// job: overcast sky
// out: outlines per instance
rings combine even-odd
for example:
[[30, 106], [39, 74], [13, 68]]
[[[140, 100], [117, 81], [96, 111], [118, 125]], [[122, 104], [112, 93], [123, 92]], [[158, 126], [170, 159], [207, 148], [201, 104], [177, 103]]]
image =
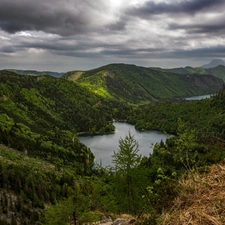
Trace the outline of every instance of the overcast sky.
[[168, 68], [186, 66], [200, 66], [214, 59], [225, 59], [225, 0], [37, 0], [0, 0], [0, 69], [12, 68], [17, 69], [23, 69], [46, 70], [64, 72], [72, 70], [83, 70], [95, 68], [109, 63], [126, 63], [149, 67], [157, 67]]

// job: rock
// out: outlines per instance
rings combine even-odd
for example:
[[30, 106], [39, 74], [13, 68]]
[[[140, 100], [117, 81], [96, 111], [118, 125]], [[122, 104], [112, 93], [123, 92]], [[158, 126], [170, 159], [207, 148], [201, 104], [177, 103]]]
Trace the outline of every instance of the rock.
[[112, 225], [121, 225], [125, 223], [126, 221], [127, 223], [127, 220], [122, 218], [117, 218], [113, 223]]
[[111, 217], [109, 216], [102, 216], [101, 221], [95, 222], [90, 224], [93, 225], [125, 225], [134, 224], [136, 220], [135, 218], [128, 219], [122, 218], [118, 218], [113, 222]]
[[112, 225], [112, 221], [113, 222], [111, 217], [109, 216], [102, 216], [101, 221], [101, 223], [111, 223]]

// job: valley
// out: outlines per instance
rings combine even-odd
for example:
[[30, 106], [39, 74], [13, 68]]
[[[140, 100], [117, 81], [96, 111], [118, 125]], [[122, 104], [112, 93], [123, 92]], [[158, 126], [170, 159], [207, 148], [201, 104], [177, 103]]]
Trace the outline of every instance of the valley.
[[[1, 204], [0, 211], [0, 224], [66, 224], [75, 223], [75, 219], [81, 224], [98, 221], [102, 215], [109, 215], [115, 218], [121, 213], [128, 213], [137, 218], [143, 207], [149, 216], [144, 222], [140, 221], [135, 224], [159, 224], [162, 212], [169, 211], [179, 193], [179, 183], [182, 176], [199, 172], [207, 173], [211, 165], [222, 161], [225, 156], [225, 94], [223, 72], [223, 66], [209, 69], [194, 69], [186, 68], [169, 70], [158, 68], [148, 68], [125, 64], [111, 64], [87, 71], [71, 71], [66, 73], [58, 78], [51, 74], [20, 74], [7, 70], [0, 71], [0, 197]], [[95, 157], [90, 148], [79, 139], [78, 134], [83, 132], [91, 135], [98, 134], [104, 134], [116, 132], [117, 125], [111, 121], [126, 122], [128, 127], [119, 140], [106, 140], [106, 147], [118, 146], [112, 154], [112, 164], [102, 166], [100, 162], [95, 166]], [[143, 140], [132, 134], [143, 130], [147, 132], [156, 131], [165, 132], [164, 136], [158, 140], [148, 154], [141, 155], [140, 148], [143, 144]], [[213, 94], [211, 97], [195, 101], [183, 99], [186, 97]], [[174, 134], [171, 138], [165, 140], [166, 134]], [[100, 157], [104, 156], [103, 152]]]

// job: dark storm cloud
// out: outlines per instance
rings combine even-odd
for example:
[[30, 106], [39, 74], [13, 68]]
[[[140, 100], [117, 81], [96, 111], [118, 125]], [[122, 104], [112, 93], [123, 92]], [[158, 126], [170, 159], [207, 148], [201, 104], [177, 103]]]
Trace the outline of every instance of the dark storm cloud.
[[109, 42], [102, 41], [98, 40], [94, 40], [94, 38], [90, 37], [76, 36], [75, 40], [73, 36], [71, 37], [65, 37], [47, 40], [45, 39], [39, 39], [41, 40], [35, 39], [35, 40], [31, 37], [22, 38], [18, 44], [15, 46], [19, 49], [23, 49], [27, 48], [27, 49], [31, 48], [36, 49], [40, 49], [50, 51], [66, 52], [83, 51], [90, 51], [90, 52], [97, 48], [101, 47], [102, 48], [115, 48], [119, 46], [118, 44], [114, 45]]
[[225, 50], [225, 46], [221, 45], [219, 45], [215, 46], [202, 48], [191, 49], [187, 50], [181, 49], [175, 49], [171, 51], [167, 51], [163, 54], [161, 56], [166, 59], [167, 58], [181, 59], [181, 58], [185, 59], [192, 58], [216, 58], [214, 57], [223, 58], [224, 56]]
[[162, 64], [171, 66], [181, 59], [185, 62], [190, 61], [196, 65], [201, 58], [224, 58], [225, 49], [224, 45], [225, 25], [225, 15], [223, 11], [225, 7], [225, 0], [142, 0], [138, 1], [122, 0], [63, 0], [0, 0], [0, 65], [5, 68], [5, 64], [11, 67], [19, 65], [25, 67], [38, 65], [32, 69], [43, 70], [43, 64], [50, 70], [68, 71], [67, 65], [70, 69], [89, 68], [98, 65], [115, 62], [138, 63], [149, 66], [149, 59], [156, 62], [158, 66]]
[[170, 23], [168, 27], [168, 29], [175, 30], [180, 30], [178, 29], [185, 30], [185, 32], [191, 34], [198, 33], [213, 34], [217, 35], [221, 33], [223, 34], [225, 31], [225, 27], [224, 18], [223, 20], [217, 21], [203, 21], [202, 25], [197, 22], [192, 24], [176, 23]]
[[26, 30], [27, 31], [35, 30], [38, 31], [43, 31], [47, 33], [52, 33], [64, 36], [75, 34], [87, 31], [93, 29], [98, 25], [97, 20], [100, 19], [102, 12], [107, 9], [106, 4], [104, 0], [97, 0], [93, 1], [83, 0], [69, 0], [65, 1], [55, 0], [41, 0], [37, 1], [25, 0], [1, 0], [0, 13], [0, 28], [5, 31], [9, 33], [13, 33]]
[[155, 15], [164, 14], [174, 14], [174, 16], [177, 14], [181, 13], [190, 14], [194, 14], [198, 12], [203, 10], [212, 9], [213, 7], [217, 7], [225, 4], [225, 0], [192, 0], [188, 1], [186, 0], [182, 0], [184, 1], [177, 2], [171, 1], [170, 3], [164, 2], [157, 3], [154, 1], [148, 1], [139, 7], [131, 8], [126, 12], [131, 15], [135, 15], [141, 17], [151, 16]]
[[9, 46], [4, 46], [0, 48], [0, 52], [7, 53], [14, 53], [15, 51], [13, 47]]
[[91, 47], [87, 45], [89, 44], [82, 45], [82, 44], [77, 45], [73, 44], [65, 44], [57, 42], [49, 42], [45, 41], [47, 42], [39, 42], [41, 43], [35, 42], [30, 42], [32, 43], [25, 42], [21, 43], [18, 47], [19, 48], [30, 48], [54, 51], [69, 51], [84, 50], [88, 48], [90, 48]]
[[197, 57], [202, 58], [206, 57], [206, 58], [210, 57], [213, 58], [217, 57], [222, 58], [224, 57], [225, 50], [225, 46], [221, 45], [216, 45], [218, 46], [214, 46], [206, 48], [200, 48], [184, 50], [185, 49], [177, 49], [169, 50], [166, 48], [157, 48], [135, 49], [129, 49], [123, 48], [115, 50], [105, 50], [100, 52], [103, 56], [106, 55], [110, 55], [118, 58], [135, 59], [182, 59], [195, 58]]

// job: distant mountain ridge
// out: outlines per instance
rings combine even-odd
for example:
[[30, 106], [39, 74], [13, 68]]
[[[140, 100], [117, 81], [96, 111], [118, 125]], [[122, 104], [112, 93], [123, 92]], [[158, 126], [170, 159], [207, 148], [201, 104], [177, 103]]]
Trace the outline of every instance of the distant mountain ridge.
[[55, 72], [49, 71], [44, 71], [28, 70], [23, 70], [11, 69], [7, 69], [7, 71], [11, 71], [16, 73], [20, 75], [32, 75], [36, 76], [43, 75], [49, 75], [54, 77], [58, 77], [58, 78], [62, 76], [64, 73]]
[[112, 64], [88, 71], [71, 71], [63, 75], [63, 78], [79, 83], [82, 86], [86, 87], [93, 92], [104, 97], [115, 99], [120, 99], [124, 101], [135, 103], [160, 101], [161, 100], [177, 99], [188, 96], [208, 94], [213, 93], [221, 89], [223, 82], [222, 80], [210, 75], [206, 76], [201, 74], [191, 74], [184, 76], [178, 73], [174, 73], [173, 71], [168, 71], [160, 69], [147, 68], [133, 65], [123, 64]]
[[219, 66], [220, 65], [225, 66], [225, 61], [221, 59], [213, 59], [210, 63], [202, 65], [201, 67], [205, 69], [213, 68]]
[[223, 65], [218, 65], [218, 66], [211, 68], [205, 69], [201, 67], [189, 67], [191, 66], [177, 68], [167, 69], [157, 68], [153, 68], [151, 69], [157, 70], [170, 72], [180, 74], [186, 75], [189, 74], [200, 74], [207, 75], [209, 74], [219, 78], [223, 79], [224, 82], [225, 80], [225, 66]]

